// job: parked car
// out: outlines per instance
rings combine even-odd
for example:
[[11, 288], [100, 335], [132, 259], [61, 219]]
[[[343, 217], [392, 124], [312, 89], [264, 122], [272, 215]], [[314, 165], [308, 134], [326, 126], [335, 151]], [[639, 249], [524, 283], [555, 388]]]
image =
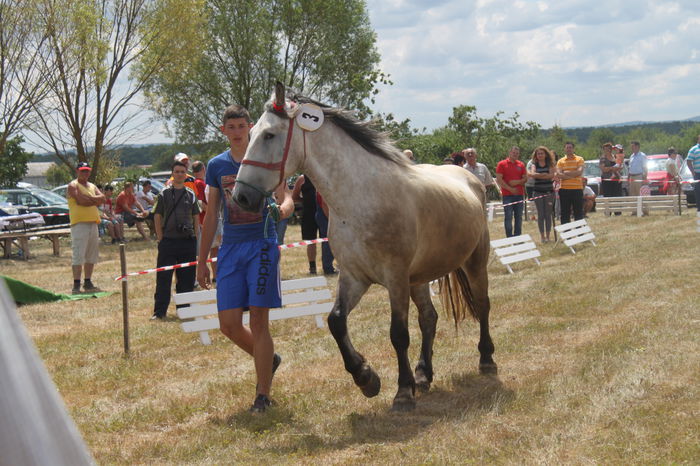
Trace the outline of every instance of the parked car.
[[[663, 195], [667, 194], [666, 183], [666, 179], [667, 173], [666, 168], [666, 164], [669, 158], [667, 154], [655, 154], [651, 155], [647, 155], [647, 177], [650, 189], [652, 195]], [[689, 183], [682, 183], [681, 188], [682, 192], [686, 195], [688, 203], [694, 205], [696, 201], [693, 184]], [[682, 162], [679, 174], [682, 181], [688, 182], [694, 179], [686, 163]]]
[[[584, 168], [583, 175], [587, 180], [587, 184], [594, 192], [598, 196], [601, 192], [600, 185], [601, 187], [601, 175], [600, 162], [597, 158], [596, 160], [588, 160], [584, 161]], [[628, 161], [625, 159], [625, 164], [621, 172], [622, 180], [622, 195], [627, 197], [628, 193], [627, 170]]]
[[[0, 189], [0, 196], [14, 206], [22, 206], [27, 208], [29, 212], [33, 212], [41, 215], [52, 214], [68, 214], [69, 211], [66, 199], [56, 193], [40, 188], [11, 188], [9, 189]], [[44, 217], [46, 225], [66, 224], [70, 222], [68, 215], [54, 216]]]
[[0, 230], [5, 231], [19, 230], [29, 228], [43, 226], [45, 223], [44, 219], [40, 214], [30, 212], [24, 207], [17, 207], [8, 202], [6, 197], [0, 194]]
[[65, 184], [52, 189], [50, 190], [53, 192], [65, 198], [67, 198], [67, 190], [68, 184]]

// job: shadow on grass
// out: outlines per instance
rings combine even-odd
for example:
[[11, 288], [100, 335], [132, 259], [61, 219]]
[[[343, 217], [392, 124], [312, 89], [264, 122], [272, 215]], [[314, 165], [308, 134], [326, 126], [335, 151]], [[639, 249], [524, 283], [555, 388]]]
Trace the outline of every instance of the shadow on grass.
[[[363, 414], [355, 412], [338, 421], [347, 425], [332, 429], [338, 432], [337, 436], [320, 437], [314, 434], [302, 435], [276, 446], [270, 446], [270, 450], [282, 455], [302, 452], [307, 453], [315, 453], [328, 450], [341, 450], [356, 444], [365, 444], [403, 442], [419, 435], [432, 424], [457, 419], [467, 420], [472, 419], [474, 423], [478, 423], [481, 417], [491, 412], [498, 412], [515, 398], [515, 392], [505, 387], [497, 376], [473, 374], [452, 375], [451, 381], [452, 389], [436, 388], [424, 394], [417, 394], [417, 405], [414, 411], [406, 413], [391, 412], [389, 406], [383, 411]], [[282, 412], [268, 421], [268, 425], [274, 425], [278, 422], [295, 423], [292, 415]], [[234, 416], [238, 422], [245, 419]]]

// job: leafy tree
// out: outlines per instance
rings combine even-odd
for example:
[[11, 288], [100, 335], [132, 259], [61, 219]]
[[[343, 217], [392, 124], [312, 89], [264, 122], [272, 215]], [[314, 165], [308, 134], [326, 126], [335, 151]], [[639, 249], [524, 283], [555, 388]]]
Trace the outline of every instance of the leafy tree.
[[360, 110], [364, 116], [370, 113], [365, 101], [372, 102], [378, 82], [388, 82], [387, 77], [377, 68], [380, 58], [375, 46], [376, 38], [370, 25], [364, 0], [205, 0], [205, 14], [208, 39], [197, 56], [177, 69], [173, 68], [159, 74], [147, 87], [148, 102], [160, 117], [169, 123], [168, 129], [181, 141], [222, 140], [217, 130], [223, 109], [232, 103], [239, 103], [249, 109], [254, 117], [260, 114], [276, 80], [280, 79], [290, 87], [326, 103]]
[[25, 151], [21, 145], [25, 140], [20, 136], [16, 136], [6, 142], [4, 151], [2, 155], [3, 159], [0, 165], [0, 186], [15, 186], [17, 182], [21, 181], [27, 172], [27, 164], [34, 154]]
[[41, 73], [49, 88], [49, 98], [34, 103], [38, 124], [34, 130], [40, 142], [68, 167], [72, 170], [74, 161], [73, 152], [78, 161], [89, 161], [93, 168], [91, 179], [98, 180], [108, 146], [118, 146], [140, 129], [139, 114], [136, 99], [155, 76], [170, 69], [177, 69], [201, 43], [202, 30], [200, 0], [37, 0], [40, 9], [39, 26], [47, 33], [47, 41], [41, 45], [39, 57]]
[[46, 39], [46, 32], [36, 25], [38, 11], [33, 0], [3, 0], [0, 4], [0, 154], [4, 154], [7, 141], [33, 122], [32, 107], [33, 102], [43, 99], [47, 91], [47, 85], [39, 70], [40, 55], [45, 53], [43, 46]]
[[73, 179], [73, 175], [64, 164], [54, 164], [49, 167], [46, 173], [46, 180], [49, 185], [54, 187], [63, 185], [69, 183]]

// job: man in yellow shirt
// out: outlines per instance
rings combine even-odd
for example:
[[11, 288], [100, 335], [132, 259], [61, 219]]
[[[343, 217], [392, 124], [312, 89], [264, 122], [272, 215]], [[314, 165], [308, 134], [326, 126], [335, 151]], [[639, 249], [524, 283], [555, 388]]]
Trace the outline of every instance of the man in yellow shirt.
[[84, 281], [83, 288], [85, 293], [92, 293], [100, 291], [91, 281], [91, 277], [98, 258], [98, 247], [99, 241], [98, 228], [100, 217], [98, 206], [104, 203], [106, 198], [95, 185], [88, 181], [91, 171], [89, 164], [85, 162], [79, 162], [77, 166], [77, 178], [68, 185], [67, 192], [71, 230], [73, 286], [72, 294], [81, 294], [80, 287], [81, 275], [84, 267]]
[[574, 144], [571, 142], [566, 142], [565, 147], [565, 157], [561, 158], [557, 163], [557, 176], [561, 181], [559, 193], [561, 212], [561, 224], [569, 223], [571, 220], [571, 213], [573, 208], [574, 220], [579, 220], [584, 218], [583, 207], [583, 181], [582, 176], [584, 165], [584, 159], [574, 153]]

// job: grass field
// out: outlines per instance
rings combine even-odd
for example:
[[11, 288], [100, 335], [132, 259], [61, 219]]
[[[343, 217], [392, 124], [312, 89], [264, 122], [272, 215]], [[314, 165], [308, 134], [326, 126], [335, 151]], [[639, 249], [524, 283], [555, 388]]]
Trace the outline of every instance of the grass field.
[[[436, 377], [430, 392], [419, 396], [415, 412], [399, 414], [388, 412], [396, 389], [396, 360], [390, 341], [387, 291], [374, 285], [348, 319], [352, 340], [382, 377], [382, 392], [372, 400], [363, 397], [346, 372], [328, 328], [318, 329], [311, 317], [272, 323], [277, 350], [284, 358], [272, 391], [278, 406], [262, 417], [246, 413], [255, 393], [252, 360], [217, 333], [212, 346], [201, 346], [196, 335], [183, 333], [177, 321], [151, 322], [155, 275], [130, 279], [131, 358], [123, 357], [120, 286], [112, 279], [119, 274], [118, 247], [103, 245], [94, 281], [102, 288], [116, 292], [109, 297], [72, 303], [23, 306], [18, 310], [96, 461], [101, 464], [365, 464], [442, 464], [487, 463], [510, 464], [698, 464], [700, 460], [700, 313], [698, 303], [699, 236], [693, 210], [680, 217], [655, 214], [647, 218], [590, 216], [598, 246], [582, 245], [574, 256], [564, 246], [541, 245], [542, 267], [530, 262], [516, 264], [512, 276], [496, 261], [490, 265], [493, 337], [500, 374], [492, 377], [478, 375], [478, 325], [468, 320], [458, 328], [440, 311], [434, 358]], [[34, 246], [35, 260], [0, 260], [0, 273], [58, 292], [70, 292], [70, 249], [67, 241], [60, 258], [51, 257], [48, 246]], [[130, 272], [155, 267], [155, 244], [134, 241], [127, 246]], [[285, 279], [307, 276], [304, 248], [283, 251], [282, 272]], [[412, 362], [418, 358], [419, 335], [416, 312], [411, 310]], [[501, 222], [491, 223], [493, 239], [503, 237]], [[538, 239], [535, 222], [526, 222], [525, 231]], [[300, 239], [298, 227], [290, 227], [287, 241]]]

